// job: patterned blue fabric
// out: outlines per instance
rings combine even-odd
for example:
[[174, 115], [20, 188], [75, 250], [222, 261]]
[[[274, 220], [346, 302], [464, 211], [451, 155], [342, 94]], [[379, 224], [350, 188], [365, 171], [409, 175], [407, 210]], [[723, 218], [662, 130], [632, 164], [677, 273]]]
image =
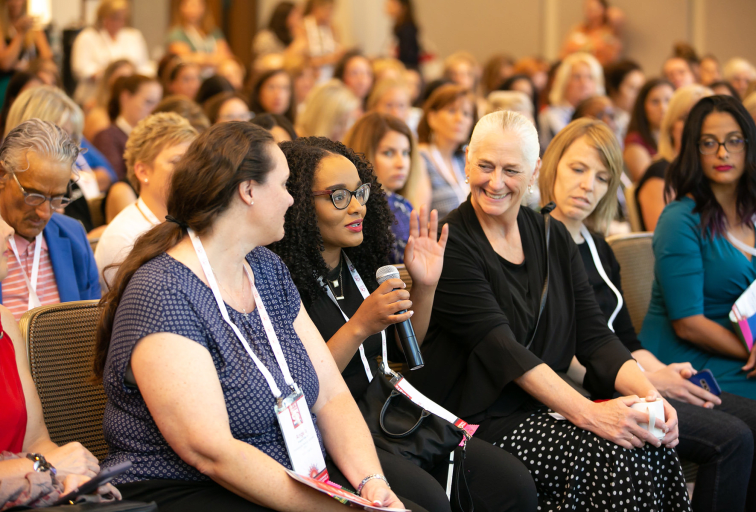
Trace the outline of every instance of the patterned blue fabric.
[[[104, 385], [108, 399], [104, 416], [104, 433], [109, 446], [109, 454], [102, 467], [109, 467], [126, 460], [132, 460], [133, 467], [114, 482], [121, 483], [152, 479], [203, 481], [208, 479], [179, 458], [159, 432], [138, 390], [124, 384], [124, 378], [134, 345], [141, 339], [153, 333], [174, 333], [199, 343], [211, 354], [225, 398], [231, 432], [234, 438], [251, 444], [286, 467], [291, 468], [283, 438], [274, 413], [274, 398], [266, 381], [229, 326], [223, 321], [211, 290], [188, 268], [167, 254], [162, 254], [142, 266], [133, 276], [118, 307], [104, 374]], [[255, 276], [256, 285], [273, 324], [294, 380], [303, 391], [311, 410], [318, 397], [319, 383], [315, 370], [301, 341], [294, 330], [293, 323], [300, 310], [300, 297], [287, 268], [276, 255], [264, 248], [257, 248], [246, 256]], [[261, 361], [271, 372], [284, 395], [288, 388], [268, 342], [257, 309], [246, 315], [229, 308], [229, 314]]]
[[390, 264], [402, 264], [404, 261], [404, 253], [409, 236], [410, 222], [410, 214], [413, 208], [410, 202], [399, 194], [392, 193], [387, 191], [386, 193], [389, 206], [395, 218], [395, 222], [391, 226], [391, 230], [397, 240], [392, 248], [389, 257]]

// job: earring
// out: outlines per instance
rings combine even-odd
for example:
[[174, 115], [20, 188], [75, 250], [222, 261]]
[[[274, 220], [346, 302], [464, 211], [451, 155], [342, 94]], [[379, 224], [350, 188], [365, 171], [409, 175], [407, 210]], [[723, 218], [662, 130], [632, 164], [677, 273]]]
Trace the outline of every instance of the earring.
[[145, 179], [144, 182], [144, 184], [148, 184], [149, 180], [147, 179]]
[[529, 194], [532, 193], [532, 189], [533, 185], [531, 184], [529, 185], [528, 186], [528, 192]]
[[465, 183], [468, 184], [469, 184], [469, 176], [466, 175], [465, 179]]
[[248, 204], [251, 206], [254, 205], [254, 201], [252, 201]]

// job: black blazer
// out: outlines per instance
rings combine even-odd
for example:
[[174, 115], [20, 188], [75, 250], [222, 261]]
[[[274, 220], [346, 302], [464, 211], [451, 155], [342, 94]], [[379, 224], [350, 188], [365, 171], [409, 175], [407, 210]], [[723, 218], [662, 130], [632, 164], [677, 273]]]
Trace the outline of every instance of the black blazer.
[[[597, 397], [612, 397], [617, 371], [632, 356], [608, 328], [603, 314], [596, 302], [577, 247], [563, 224], [552, 219], [548, 260], [550, 267], [548, 298], [531, 348], [525, 348], [529, 340], [516, 340], [508, 314], [512, 309], [512, 297], [498, 256], [487, 240], [469, 199], [443, 220], [451, 226], [442, 275], [437, 288], [429, 329], [423, 345], [424, 368], [411, 372], [408, 377], [422, 392], [463, 418], [478, 421], [490, 417], [509, 416], [532, 398], [512, 381], [543, 362], [556, 371], [566, 372], [574, 354], [587, 369], [584, 386]], [[521, 208], [517, 220], [530, 279], [529, 289], [538, 296], [531, 299], [539, 301], [545, 273], [544, 221], [542, 215], [527, 208]]]

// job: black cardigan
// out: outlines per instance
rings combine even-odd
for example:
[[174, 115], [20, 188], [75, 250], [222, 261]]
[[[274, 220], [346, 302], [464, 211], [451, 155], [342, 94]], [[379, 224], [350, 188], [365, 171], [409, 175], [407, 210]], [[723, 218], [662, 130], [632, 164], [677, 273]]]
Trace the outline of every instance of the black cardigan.
[[[443, 220], [451, 226], [442, 275], [437, 288], [429, 329], [423, 345], [424, 368], [409, 373], [408, 377], [423, 393], [465, 419], [478, 422], [490, 417], [507, 417], [534, 400], [513, 381], [541, 363], [546, 363], [555, 371], [566, 372], [574, 354], [587, 369], [584, 386], [597, 397], [612, 397], [617, 371], [632, 356], [606, 325], [605, 317], [597, 304], [577, 248], [563, 224], [552, 218], [549, 254], [549, 285], [548, 298], [531, 348], [525, 347], [529, 340], [515, 340], [507, 314], [512, 309], [512, 298], [497, 255], [488, 242], [469, 199]], [[544, 280], [545, 254], [543, 216], [527, 208], [521, 208], [517, 220], [531, 281], [529, 289], [539, 294]]]

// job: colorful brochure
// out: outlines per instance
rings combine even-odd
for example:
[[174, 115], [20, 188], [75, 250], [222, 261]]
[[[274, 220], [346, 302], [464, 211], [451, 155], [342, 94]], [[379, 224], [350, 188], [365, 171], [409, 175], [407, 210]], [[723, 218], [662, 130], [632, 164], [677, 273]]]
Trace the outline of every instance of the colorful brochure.
[[747, 289], [736, 301], [731, 310], [729, 317], [735, 332], [750, 352], [752, 350], [756, 333], [756, 282], [753, 282]]
[[368, 500], [342, 488], [332, 482], [324, 482], [298, 474], [290, 470], [286, 470], [289, 475], [294, 479], [310, 487], [330, 496], [340, 502], [351, 506], [350, 507], [369, 511], [386, 512], [412, 512], [407, 509], [381, 507], [377, 506]]

